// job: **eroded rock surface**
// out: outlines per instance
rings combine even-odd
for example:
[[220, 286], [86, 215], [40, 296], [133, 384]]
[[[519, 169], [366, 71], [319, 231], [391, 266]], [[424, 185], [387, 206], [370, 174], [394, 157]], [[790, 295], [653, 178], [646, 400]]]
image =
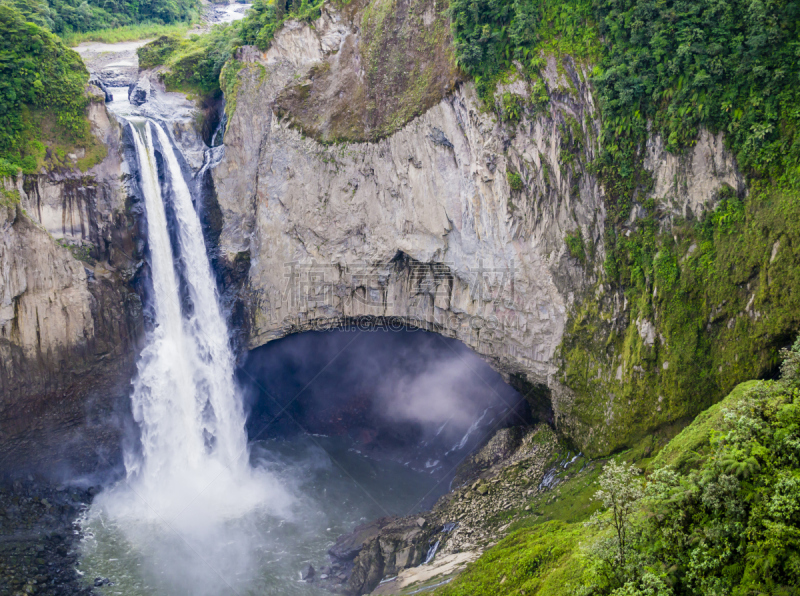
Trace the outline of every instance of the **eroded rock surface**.
[[[415, 574], [409, 574], [395, 586], [387, 586], [376, 593], [394, 593], [391, 588], [408, 583], [412, 576], [418, 581], [460, 570], [467, 561], [473, 559], [489, 545], [500, 539], [507, 531], [510, 524], [502, 514], [523, 510], [531, 499], [550, 490], [551, 486], [543, 482], [557, 447], [556, 435], [546, 424], [531, 428], [516, 427], [499, 430], [489, 442], [462, 465], [453, 483], [453, 490], [439, 500], [431, 511], [402, 517], [384, 518], [355, 528], [352, 533], [341, 537], [330, 551], [335, 567], [345, 573], [334, 575], [323, 585], [355, 596], [372, 592], [387, 578], [403, 575], [409, 569], [422, 566]], [[462, 552], [468, 557], [451, 557]]]
[[108, 116], [102, 103], [89, 108], [93, 130], [108, 146], [108, 157], [86, 173], [67, 171], [3, 180], [4, 203], [0, 208], [0, 349], [0, 469], [8, 473], [23, 468], [35, 468], [43, 473], [85, 472], [115, 460], [142, 324], [142, 303], [132, 284], [139, 264], [136, 219], [130, 212], [129, 193], [125, 180], [128, 172], [122, 157], [122, 130]]
[[[580, 444], [592, 433], [596, 443], [612, 448], [625, 440], [624, 433], [604, 428], [574, 413], [572, 392], [557, 382], [558, 349], [572, 304], [595, 289], [604, 255], [603, 232], [605, 221], [603, 189], [587, 167], [598, 151], [599, 123], [587, 66], [549, 56], [542, 73], [550, 95], [548, 106], [526, 112], [519, 123], [502, 123], [482, 109], [471, 84], [461, 85], [395, 133], [371, 143], [323, 144], [303, 134], [303, 104], [297, 81], [310, 81], [310, 90], [326, 88], [317, 78], [330, 69], [355, 78], [365, 75], [356, 68], [366, 49], [351, 21], [329, 8], [314, 27], [292, 21], [278, 34], [267, 53], [247, 46], [236, 55], [240, 63], [225, 139], [225, 154], [213, 174], [222, 220], [219, 250], [230, 262], [249, 262], [248, 280], [242, 295], [248, 306], [252, 348], [284, 335], [366, 317], [404, 321], [460, 339], [509, 376], [518, 375], [531, 387], [550, 386], [555, 423]], [[723, 183], [741, 187], [741, 180], [719, 139], [704, 133], [703, 140], [684, 158], [665, 157], [656, 138], [649, 148], [659, 201], [676, 204], [675, 213], [709, 204]], [[570, 254], [564, 238], [580, 233], [586, 259]], [[530, 93], [522, 78], [507, 83], [508, 92]], [[615, 312], [622, 322], [626, 305], [620, 296]]]

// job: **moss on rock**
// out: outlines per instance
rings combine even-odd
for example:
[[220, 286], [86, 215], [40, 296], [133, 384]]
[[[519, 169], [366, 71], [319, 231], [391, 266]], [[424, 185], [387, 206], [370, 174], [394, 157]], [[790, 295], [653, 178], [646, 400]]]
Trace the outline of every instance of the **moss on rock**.
[[323, 142], [350, 142], [373, 141], [390, 135], [440, 101], [462, 78], [456, 65], [450, 41], [447, 5], [429, 0], [355, 0], [341, 8], [350, 26], [360, 32], [360, 36], [347, 36], [338, 52], [310, 70], [306, 75], [285, 89], [276, 100], [276, 109], [307, 135]]

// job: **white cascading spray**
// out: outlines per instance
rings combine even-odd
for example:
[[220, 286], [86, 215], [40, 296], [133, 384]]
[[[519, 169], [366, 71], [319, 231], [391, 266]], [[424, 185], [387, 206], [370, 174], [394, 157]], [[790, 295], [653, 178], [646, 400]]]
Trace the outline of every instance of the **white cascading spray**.
[[[133, 415], [141, 430], [141, 451], [125, 453], [127, 480], [105, 494], [99, 503], [114, 517], [144, 519], [180, 524], [182, 517], [187, 528], [196, 529], [200, 520], [235, 518], [262, 506], [275, 511], [289, 504], [287, 494], [271, 482], [268, 473], [250, 468], [242, 402], [234, 378], [234, 358], [212, 271], [206, 252], [200, 220], [194, 208], [190, 192], [169, 137], [160, 126], [146, 119], [132, 120], [131, 125], [138, 161], [147, 217], [147, 230], [151, 261], [155, 326], [140, 357], [132, 395]], [[153, 139], [157, 139], [169, 186], [178, 246], [173, 252]], [[172, 253], [177, 252], [192, 308], [186, 313], [181, 307], [179, 280]]]

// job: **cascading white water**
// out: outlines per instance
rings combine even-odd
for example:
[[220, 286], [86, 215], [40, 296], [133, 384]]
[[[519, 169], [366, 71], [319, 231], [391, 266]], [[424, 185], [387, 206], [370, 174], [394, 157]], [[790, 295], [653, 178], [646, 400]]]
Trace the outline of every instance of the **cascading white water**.
[[[191, 194], [169, 137], [162, 127], [146, 119], [133, 119], [130, 124], [136, 150], [147, 217], [147, 229], [152, 273], [154, 325], [139, 361], [132, 397], [133, 414], [141, 430], [141, 451], [125, 453], [127, 482], [108, 493], [102, 505], [119, 516], [158, 520], [171, 519], [188, 512], [188, 526], [210, 515], [221, 518], [236, 517], [258, 506], [279, 506], [288, 500], [279, 487], [270, 486], [267, 474], [250, 469], [242, 403], [234, 380], [234, 358], [229, 345], [229, 336], [204, 242], [200, 220], [194, 208]], [[178, 247], [172, 248], [164, 200], [169, 200], [174, 216]], [[160, 152], [169, 195], [163, 193], [156, 158], [156, 140]], [[182, 310], [179, 272], [188, 291], [190, 307]], [[179, 254], [180, 266], [177, 270], [173, 254]], [[265, 503], [268, 493], [272, 502]]]

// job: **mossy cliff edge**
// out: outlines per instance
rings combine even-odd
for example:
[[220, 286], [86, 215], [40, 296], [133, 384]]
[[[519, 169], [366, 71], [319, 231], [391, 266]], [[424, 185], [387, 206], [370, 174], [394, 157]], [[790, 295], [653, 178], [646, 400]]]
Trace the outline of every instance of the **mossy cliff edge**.
[[[5, 475], [33, 468], [43, 474], [84, 474], [109, 465], [119, 448], [122, 418], [142, 334], [142, 304], [135, 284], [143, 259], [136, 212], [124, 156], [125, 138], [121, 127], [106, 111], [104, 93], [88, 83], [89, 75], [79, 56], [46, 31], [23, 20], [16, 11], [0, 5], [2, 41], [8, 53], [21, 59], [3, 64], [6, 71], [4, 106], [14, 105], [5, 113], [0, 152], [0, 339], [0, 468]], [[27, 93], [12, 93], [32, 81]]]
[[[531, 15], [514, 3], [496, 15], [488, 4], [473, 14], [459, 4], [374, 2], [320, 5], [317, 16], [283, 20], [262, 48], [243, 45], [221, 72], [227, 103], [226, 155], [213, 173], [222, 215], [221, 254], [231, 260], [247, 257], [250, 267], [245, 294], [253, 347], [289, 333], [360, 318], [403, 320], [463, 340], [529, 393], [535, 409], [587, 454], [605, 454], [631, 444], [655, 428], [690, 419], [740, 381], [769, 374], [797, 326], [797, 194], [792, 181], [773, 177], [753, 155], [753, 142], [774, 143], [774, 133], [763, 129], [759, 139], [736, 132], [746, 119], [751, 130], [764, 116], [735, 108], [730, 99], [686, 90], [705, 79], [655, 78], [651, 85], [667, 103], [655, 105], [634, 86], [641, 109], [627, 108], [621, 91], [627, 49], [639, 43], [624, 31], [609, 32], [614, 17], [584, 2], [535, 3]], [[698, 56], [720, 55], [719, 73], [732, 61], [723, 45]], [[684, 114], [683, 120], [663, 117], [658, 106]], [[670, 68], [695, 72], [694, 64], [670, 63]], [[664, 16], [656, 11], [647, 23], [653, 30]], [[768, 62], [764, 70], [794, 67]], [[715, 110], [732, 110], [728, 122]]]

